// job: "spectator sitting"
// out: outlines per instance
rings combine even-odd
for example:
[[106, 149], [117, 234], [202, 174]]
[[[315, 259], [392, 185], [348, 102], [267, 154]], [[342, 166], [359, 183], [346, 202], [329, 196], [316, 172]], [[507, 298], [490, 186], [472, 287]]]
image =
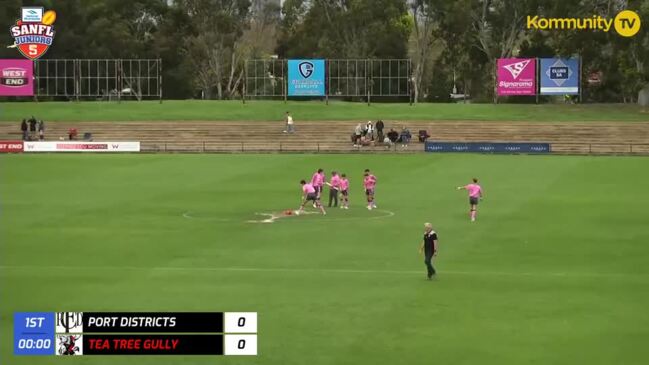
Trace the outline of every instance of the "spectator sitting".
[[424, 142], [430, 137], [431, 137], [426, 130], [419, 130], [418, 136], [419, 142]]
[[75, 128], [71, 128], [68, 130], [68, 134], [69, 140], [76, 140], [78, 133], [77, 129]]
[[400, 135], [401, 145], [402, 147], [407, 148], [411, 138], [411, 134], [409, 130], [405, 127], [403, 127]]
[[385, 145], [387, 149], [390, 149], [394, 142], [391, 141], [389, 137], [386, 136], [383, 140], [383, 144]]
[[28, 127], [27, 120], [25, 119], [23, 119], [21, 125], [22, 137], [23, 141], [27, 141], [28, 139]]
[[44, 131], [45, 129], [44, 122], [43, 120], [39, 120], [37, 128], [38, 128], [39, 135], [39, 139], [40, 141], [44, 141]]
[[372, 142], [368, 136], [362, 136], [360, 141], [360, 145], [363, 146], [369, 146], [373, 143]]
[[398, 141], [399, 137], [399, 133], [394, 130], [395, 129], [390, 129], [390, 132], [387, 133], [387, 136], [390, 141], [390, 142], [395, 143]]

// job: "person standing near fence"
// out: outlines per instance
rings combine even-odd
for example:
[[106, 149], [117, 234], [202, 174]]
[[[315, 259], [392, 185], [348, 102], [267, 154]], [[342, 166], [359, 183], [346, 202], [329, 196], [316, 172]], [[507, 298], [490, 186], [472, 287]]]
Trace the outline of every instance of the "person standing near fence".
[[373, 125], [371, 121], [368, 121], [366, 126], [367, 130], [367, 134], [366, 136], [368, 140], [373, 141], [374, 139], [374, 129]]
[[37, 120], [32, 116], [29, 120], [29, 139], [31, 140], [35, 140]]
[[43, 120], [39, 120], [37, 127], [38, 129], [39, 139], [40, 141], [44, 141], [45, 137], [44, 136], [45, 125]]
[[375, 127], [377, 134], [377, 139], [379, 142], [383, 142], [384, 140], [383, 130], [384, 128], [384, 123], [382, 120], [378, 120], [375, 125]]
[[290, 113], [287, 110], [285, 119], [286, 127], [284, 131], [284, 133], [294, 133], [295, 130], [294, 125], [294, 121]]
[[28, 140], [28, 127], [27, 120], [25, 119], [23, 119], [21, 125], [21, 129], [23, 142]]

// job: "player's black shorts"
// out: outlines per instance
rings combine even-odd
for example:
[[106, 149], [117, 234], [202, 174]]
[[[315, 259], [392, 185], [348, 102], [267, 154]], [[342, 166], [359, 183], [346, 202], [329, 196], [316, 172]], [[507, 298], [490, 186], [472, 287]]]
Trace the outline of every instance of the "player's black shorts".
[[348, 196], [348, 190], [342, 190], [341, 193], [343, 196]]
[[369, 196], [370, 195], [374, 195], [374, 189], [366, 189], [365, 194]]
[[316, 194], [318, 194], [322, 192], [322, 186], [314, 186], [314, 187]]
[[479, 201], [478, 197], [469, 197], [469, 203], [472, 205], [477, 205]]
[[317, 197], [316, 193], [308, 193], [306, 197], [306, 201], [311, 201], [315, 202], [317, 201]]

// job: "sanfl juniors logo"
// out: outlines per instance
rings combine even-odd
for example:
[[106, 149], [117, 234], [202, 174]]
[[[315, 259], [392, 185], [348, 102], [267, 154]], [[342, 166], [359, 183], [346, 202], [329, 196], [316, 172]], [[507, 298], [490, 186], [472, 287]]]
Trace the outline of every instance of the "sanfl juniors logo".
[[532, 60], [525, 60], [523, 61], [503, 66], [507, 71], [509, 71], [514, 79], [517, 79], [520, 74], [528, 65], [531, 61]]
[[55, 34], [53, 24], [56, 19], [56, 13], [52, 10], [44, 12], [42, 7], [23, 7], [21, 19], [17, 20], [15, 25], [10, 28], [10, 32], [14, 40], [14, 44], [7, 47], [10, 48], [18, 48], [21, 54], [27, 58], [33, 60], [37, 59], [44, 55], [52, 44]]

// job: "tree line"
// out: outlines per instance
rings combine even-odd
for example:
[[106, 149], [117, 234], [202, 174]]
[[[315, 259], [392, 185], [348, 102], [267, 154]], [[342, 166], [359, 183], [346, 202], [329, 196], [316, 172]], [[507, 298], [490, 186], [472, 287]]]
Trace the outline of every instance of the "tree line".
[[[0, 21], [7, 27], [7, 32], [0, 32], [1, 45], [13, 44], [8, 30], [19, 16], [21, 6], [38, 5], [57, 12], [55, 41], [45, 58], [161, 58], [163, 62], [164, 98], [179, 98], [231, 99], [241, 97], [245, 59], [284, 58], [410, 58], [412, 62], [413, 90], [418, 101], [447, 102], [452, 92], [469, 94], [475, 101], [490, 101], [493, 96], [494, 60], [501, 57], [581, 57], [583, 61], [584, 95], [587, 101], [608, 102], [635, 102], [641, 89], [649, 87], [649, 0], [590, 0], [568, 1], [516, 0], [285, 0], [282, 7], [273, 0], [33, 0], [3, 0]], [[628, 38], [618, 35], [615, 31], [569, 30], [544, 31], [526, 28], [527, 16], [587, 18], [597, 14], [612, 20], [623, 9], [633, 9], [645, 23], [637, 35]], [[17, 50], [1, 47], [0, 58], [18, 58]]]

